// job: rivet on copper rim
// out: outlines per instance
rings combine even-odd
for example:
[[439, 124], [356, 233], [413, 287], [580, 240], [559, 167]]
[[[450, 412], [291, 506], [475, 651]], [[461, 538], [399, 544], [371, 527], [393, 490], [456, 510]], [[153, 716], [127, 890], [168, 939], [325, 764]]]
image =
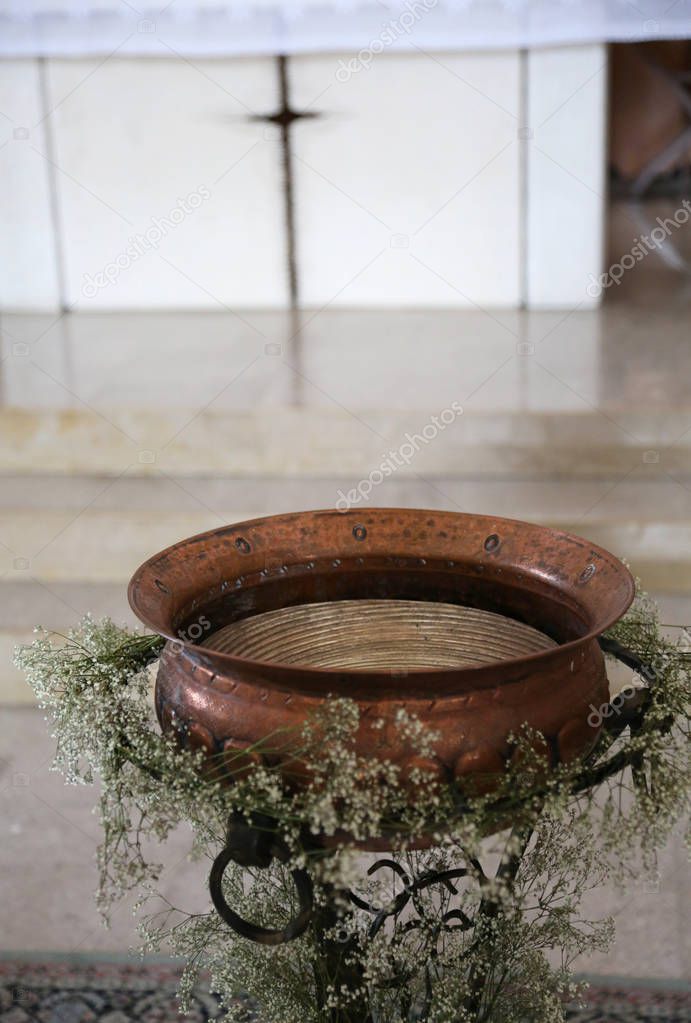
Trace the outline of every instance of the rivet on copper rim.
[[248, 540], [243, 537], [237, 537], [235, 540], [235, 547], [243, 554], [249, 554], [251, 550], [251, 546]]
[[588, 582], [594, 575], [596, 571], [596, 567], [594, 564], [590, 563], [581, 573], [578, 579], [578, 583], [584, 584]]
[[495, 533], [488, 535], [483, 544], [484, 550], [489, 553], [496, 551], [500, 547], [501, 543], [499, 535]]
[[353, 527], [352, 534], [356, 541], [364, 541], [367, 535], [367, 528], [363, 525], [359, 524]]

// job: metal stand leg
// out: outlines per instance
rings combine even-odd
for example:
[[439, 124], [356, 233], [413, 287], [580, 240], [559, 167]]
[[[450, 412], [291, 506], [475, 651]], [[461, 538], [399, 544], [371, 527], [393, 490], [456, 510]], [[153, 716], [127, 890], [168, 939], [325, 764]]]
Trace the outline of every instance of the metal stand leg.
[[[373, 1023], [373, 1018], [369, 1010], [369, 1000], [363, 984], [363, 970], [360, 959], [360, 951], [348, 925], [348, 910], [343, 908], [342, 902], [348, 897], [344, 895], [339, 901], [335, 889], [329, 889], [327, 893], [328, 902], [315, 913], [314, 924], [316, 938], [321, 953], [314, 965], [314, 971], [318, 1002], [324, 1021], [330, 1023]], [[327, 1008], [328, 987], [353, 993], [352, 1001], [342, 1008]]]
[[[222, 888], [223, 872], [231, 860], [245, 867], [268, 868], [274, 858], [285, 864], [291, 859], [289, 849], [278, 836], [276, 821], [257, 813], [250, 817], [235, 813], [229, 821], [226, 845], [214, 862], [209, 881], [213, 902], [221, 918], [242, 937], [268, 946], [293, 941], [310, 929], [316, 950], [313, 963], [319, 1023], [375, 1023], [364, 978], [363, 951], [352, 924], [349, 903], [372, 916], [372, 923], [362, 941], [374, 939], [386, 922], [408, 931], [431, 923], [435, 937], [449, 930], [474, 931], [471, 949], [482, 951], [469, 968], [468, 992], [462, 1011], [477, 1023], [489, 1020], [496, 991], [492, 970], [496, 959], [496, 937], [494, 925], [504, 906], [496, 894], [496, 881], [511, 894], [540, 810], [540, 801], [532, 807], [529, 821], [514, 827], [494, 879], [489, 878], [476, 858], [468, 860], [467, 866], [440, 871], [427, 871], [411, 878], [394, 858], [380, 858], [368, 870], [370, 876], [385, 868], [395, 873], [401, 889], [385, 906], [371, 905], [352, 891], [323, 886], [320, 904], [315, 906], [312, 881], [306, 870], [292, 870], [300, 907], [297, 916], [280, 929], [267, 929], [244, 920], [227, 905]], [[460, 906], [439, 914], [432, 920], [420, 908], [416, 895], [429, 887], [442, 886], [453, 895], [457, 894], [456, 883], [464, 878], [479, 885], [479, 906], [471, 919]], [[390, 983], [400, 995], [402, 1018], [421, 1023], [427, 1020], [432, 1006], [437, 951], [433, 945], [424, 966], [425, 994], [415, 1006], [408, 983], [418, 971], [395, 975]], [[639, 673], [651, 687], [657, 682], [655, 670], [612, 638], [599, 637], [602, 649]], [[633, 731], [640, 725], [650, 693], [646, 688], [631, 698], [625, 713], [618, 710], [620, 722], [609, 730], [616, 736], [627, 726]], [[615, 756], [604, 772], [588, 775], [583, 787], [591, 788], [622, 766]], [[341, 1007], [332, 1006], [330, 992], [341, 993]], [[408, 915], [402, 923], [401, 916], [405, 910]]]

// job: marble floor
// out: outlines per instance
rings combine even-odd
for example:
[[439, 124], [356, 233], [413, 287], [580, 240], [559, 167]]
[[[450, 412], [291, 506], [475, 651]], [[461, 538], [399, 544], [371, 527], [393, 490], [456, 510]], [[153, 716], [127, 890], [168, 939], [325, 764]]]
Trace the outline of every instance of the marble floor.
[[445, 310], [343, 309], [335, 302], [294, 314], [287, 311], [219, 308], [218, 312], [14, 313], [0, 314], [0, 405], [3, 409], [91, 411], [104, 417], [119, 410], [159, 412], [178, 410], [183, 423], [192, 411], [272, 413], [277, 407], [339, 409], [366, 420], [377, 412], [436, 410], [460, 401], [467, 413], [525, 412], [574, 414], [600, 409], [621, 425], [626, 415], [687, 410], [690, 405], [691, 352], [688, 345], [691, 289], [691, 226], [669, 227], [665, 239], [627, 269], [626, 257], [661, 224], [674, 224], [682, 205], [669, 199], [640, 204], [619, 202], [612, 206], [606, 263], [610, 275], [601, 308], [591, 309], [588, 295], [568, 309], [525, 311], [476, 307], [461, 311]]
[[607, 293], [603, 308], [544, 311], [506, 310], [307, 310], [294, 315], [280, 311], [158, 312], [5, 314], [0, 318], [2, 367], [0, 403], [4, 409], [89, 410], [105, 416], [121, 410], [157, 413], [179, 409], [181, 424], [191, 411], [269, 413], [277, 407], [343, 410], [367, 419], [379, 411], [435, 411], [459, 401], [467, 413], [523, 412], [577, 414], [601, 408], [622, 425], [629, 413], [662, 412], [689, 407], [688, 304], [683, 285], [660, 287], [652, 270], [641, 291], [624, 277], [619, 289]]

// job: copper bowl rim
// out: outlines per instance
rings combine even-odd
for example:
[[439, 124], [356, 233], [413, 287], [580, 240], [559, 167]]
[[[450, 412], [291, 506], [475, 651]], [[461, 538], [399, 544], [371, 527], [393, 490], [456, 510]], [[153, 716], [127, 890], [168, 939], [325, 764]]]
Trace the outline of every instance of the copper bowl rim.
[[455, 668], [443, 667], [414, 667], [406, 671], [406, 679], [414, 680], [452, 678], [459, 682], [465, 679], [479, 680], [484, 676], [492, 676], [498, 670], [545, 663], [557, 656], [565, 656], [594, 641], [623, 616], [632, 604], [636, 591], [634, 578], [624, 563], [609, 551], [576, 534], [512, 518], [427, 509], [377, 507], [365, 510], [349, 509], [343, 511], [333, 508], [284, 513], [245, 520], [202, 532], [183, 539], [156, 553], [139, 566], [128, 584], [128, 603], [138, 619], [155, 633], [183, 648], [193, 661], [239, 669], [267, 669], [272, 671], [276, 685], [276, 674], [285, 676], [288, 685], [297, 674], [313, 680], [352, 676], [355, 680], [364, 676], [386, 680], [400, 678], [395, 669], [378, 670], [369, 668], [313, 667], [244, 657], [216, 651], [183, 638], [145, 609], [139, 599], [140, 585], [160, 574], [155, 568], [161, 560], [178, 551], [225, 533], [236, 533], [272, 521], [277, 522], [298, 521], [308, 516], [352, 517], [358, 523], [364, 515], [389, 514], [440, 515], [486, 521], [489, 528], [505, 525], [538, 529], [555, 540], [561, 539], [583, 545], [617, 571], [620, 582], [626, 582], [626, 592], [615, 608], [587, 632], [573, 639], [530, 654], [482, 664]]

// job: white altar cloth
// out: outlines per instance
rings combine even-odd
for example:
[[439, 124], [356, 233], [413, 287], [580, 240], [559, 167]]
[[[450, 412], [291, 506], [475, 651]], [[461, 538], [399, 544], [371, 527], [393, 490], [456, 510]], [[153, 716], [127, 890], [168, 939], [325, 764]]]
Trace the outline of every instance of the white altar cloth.
[[210, 57], [257, 54], [373, 51], [458, 50], [512, 49], [609, 41], [628, 41], [691, 36], [691, 0], [502, 0], [256, 0], [113, 0], [0, 0], [0, 57], [120, 55]]

